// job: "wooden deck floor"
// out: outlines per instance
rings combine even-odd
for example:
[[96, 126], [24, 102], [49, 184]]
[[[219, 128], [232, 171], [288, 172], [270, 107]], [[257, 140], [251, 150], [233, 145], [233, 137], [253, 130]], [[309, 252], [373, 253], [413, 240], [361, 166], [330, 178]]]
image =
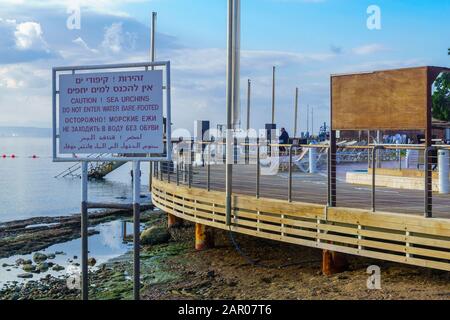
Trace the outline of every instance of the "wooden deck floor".
[[[376, 187], [376, 210], [395, 213], [418, 215], [423, 215], [424, 209], [424, 192], [422, 191]], [[325, 205], [327, 201], [327, 173], [308, 174], [293, 172], [293, 187], [292, 200]], [[361, 209], [371, 209], [371, 186], [358, 186], [349, 184], [344, 181], [344, 175], [338, 171], [337, 194], [337, 206]], [[288, 194], [288, 172], [279, 172], [278, 174], [268, 176], [262, 175], [260, 182], [260, 197], [287, 200]], [[256, 165], [234, 165], [233, 170], [233, 192], [237, 194], [250, 195], [256, 195]], [[435, 193], [433, 197], [433, 217], [450, 219], [450, 195], [442, 195]], [[211, 190], [225, 191], [225, 165], [211, 165]], [[206, 189], [206, 167], [194, 167], [193, 181], [192, 186]], [[171, 180], [175, 182], [175, 174], [171, 174]], [[182, 177], [180, 172], [180, 183], [184, 184]], [[164, 175], [164, 180], [168, 179]]]

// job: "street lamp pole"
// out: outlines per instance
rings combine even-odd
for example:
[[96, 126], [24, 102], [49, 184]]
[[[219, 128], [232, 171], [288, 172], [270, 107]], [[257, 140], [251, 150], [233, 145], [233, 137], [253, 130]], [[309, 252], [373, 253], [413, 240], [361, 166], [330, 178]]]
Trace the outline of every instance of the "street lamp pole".
[[234, 137], [233, 132], [237, 127], [239, 122], [239, 90], [240, 56], [240, 0], [228, 0], [228, 21], [227, 44], [227, 91], [226, 100], [227, 122], [226, 145], [226, 221], [227, 225], [231, 225], [232, 197], [232, 174], [233, 170], [232, 166], [234, 161], [233, 156]]

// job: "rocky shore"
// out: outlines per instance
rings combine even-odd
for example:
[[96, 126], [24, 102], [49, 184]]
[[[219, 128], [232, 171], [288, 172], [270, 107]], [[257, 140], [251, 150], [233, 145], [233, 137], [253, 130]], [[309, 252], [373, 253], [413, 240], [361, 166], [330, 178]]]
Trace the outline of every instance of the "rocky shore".
[[[24, 282], [14, 281], [5, 285], [0, 291], [0, 299], [24, 300], [31, 299], [35, 300], [62, 299], [72, 300], [80, 298], [80, 290], [71, 286], [69, 282], [71, 277], [70, 273], [65, 272], [55, 276], [49, 274], [39, 280], [33, 280], [33, 275], [50, 270], [60, 271], [66, 269], [51, 261], [58, 255], [65, 255], [64, 251], [47, 254], [36, 252], [30, 260], [17, 259], [14, 265], [5, 265], [4, 268], [19, 268], [23, 270], [19, 277], [28, 280]], [[143, 276], [143, 288], [148, 285], [175, 279], [178, 275], [166, 271], [162, 264], [163, 259], [181, 252], [187, 249], [187, 243], [176, 243], [178, 230], [171, 234], [166, 228], [166, 215], [159, 211], [148, 210], [142, 213], [141, 222], [146, 228], [141, 235], [141, 241], [145, 244], [141, 256], [141, 268]], [[90, 287], [90, 298], [95, 299], [131, 299], [133, 284], [130, 277], [133, 269], [131, 252], [111, 260], [99, 266], [94, 267], [96, 263], [95, 257], [90, 257], [89, 261], [90, 269], [89, 275]], [[99, 214], [92, 218], [93, 223], [100, 223], [123, 216], [126, 212], [118, 211], [111, 214]], [[78, 257], [69, 257], [72, 266], [79, 266]], [[18, 225], [30, 225], [26, 223], [10, 223], [10, 227], [14, 227], [13, 230], [19, 230]], [[55, 222], [56, 218], [48, 221]], [[50, 240], [45, 242], [50, 245]], [[128, 241], [132, 240], [130, 235]]]
[[[234, 235], [234, 241], [230, 241], [230, 233], [216, 229], [215, 248], [199, 252], [194, 250], [194, 229], [192, 224], [186, 223], [182, 227], [166, 230], [166, 215], [159, 211], [150, 211], [143, 215], [145, 230], [140, 234], [143, 245], [141, 253], [141, 295], [143, 299], [287, 299], [435, 299], [446, 300], [450, 299], [450, 273], [431, 269], [413, 267], [388, 262], [349, 256], [350, 267], [348, 271], [328, 277], [321, 274], [321, 251], [309, 248], [240, 235]], [[91, 269], [89, 274], [90, 286], [89, 293], [90, 299], [131, 299], [133, 286], [132, 277], [132, 253], [130, 252]], [[80, 299], [80, 290], [69, 289], [67, 282], [68, 275], [57, 277], [48, 276], [40, 281], [29, 280], [26, 284], [12, 283], [0, 291], [0, 299]], [[381, 290], [371, 290], [366, 287], [368, 277], [367, 267], [371, 265], [378, 265], [381, 270]], [[235, 244], [240, 247], [236, 250]]]
[[[13, 255], [33, 253], [58, 243], [63, 243], [80, 237], [80, 214], [75, 214], [70, 216], [50, 217], [41, 217], [15, 221], [0, 223], [0, 258], [5, 258]], [[132, 216], [132, 211], [128, 210], [107, 210], [89, 214], [89, 224], [91, 227], [109, 221]], [[148, 210], [153, 207], [148, 205], [142, 206], [142, 210]], [[96, 232], [91, 230], [90, 235]]]

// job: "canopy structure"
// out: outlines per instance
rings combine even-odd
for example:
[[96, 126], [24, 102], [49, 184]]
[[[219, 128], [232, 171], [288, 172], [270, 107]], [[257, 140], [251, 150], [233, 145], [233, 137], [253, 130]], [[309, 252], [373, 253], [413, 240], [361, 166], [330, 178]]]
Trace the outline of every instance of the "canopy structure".
[[426, 130], [431, 128], [432, 120], [431, 114], [432, 102], [432, 85], [441, 72], [450, 72], [450, 68], [436, 67], [418, 67], [401, 69], [331, 76], [331, 118], [332, 130]]
[[[429, 66], [348, 74], [341, 74], [331, 75], [331, 110], [330, 156], [329, 163], [331, 185], [336, 186], [336, 130], [420, 130], [424, 131], [426, 148], [432, 147], [432, 87], [437, 77], [444, 72], [450, 72], [450, 68]], [[427, 163], [426, 174], [427, 186], [432, 183], [431, 163]], [[336, 206], [336, 191], [334, 187], [330, 192], [329, 206]], [[431, 190], [424, 190], [429, 196], [429, 211], [431, 212]]]

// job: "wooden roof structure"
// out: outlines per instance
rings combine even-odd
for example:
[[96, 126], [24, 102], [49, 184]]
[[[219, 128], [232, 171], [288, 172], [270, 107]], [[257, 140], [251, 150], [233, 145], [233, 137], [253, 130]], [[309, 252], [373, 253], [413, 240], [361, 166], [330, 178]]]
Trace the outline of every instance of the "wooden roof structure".
[[424, 66], [426, 67], [418, 67], [359, 73], [335, 75], [331, 75], [331, 120], [332, 130], [427, 130], [431, 127], [432, 85], [441, 72], [450, 72], [450, 68], [442, 67]]
[[[429, 150], [432, 146], [432, 87], [437, 77], [444, 72], [450, 72], [450, 68], [444, 67], [425, 66], [418, 67], [350, 74], [331, 75], [331, 123], [329, 169], [329, 177], [331, 188], [329, 194], [329, 205], [332, 207], [336, 205], [336, 199], [337, 195], [335, 186], [337, 181], [336, 168], [336, 130], [423, 130], [425, 135], [426, 159], [429, 159]], [[431, 161], [427, 161], [425, 172], [425, 213], [427, 217], [432, 216], [432, 166]]]

